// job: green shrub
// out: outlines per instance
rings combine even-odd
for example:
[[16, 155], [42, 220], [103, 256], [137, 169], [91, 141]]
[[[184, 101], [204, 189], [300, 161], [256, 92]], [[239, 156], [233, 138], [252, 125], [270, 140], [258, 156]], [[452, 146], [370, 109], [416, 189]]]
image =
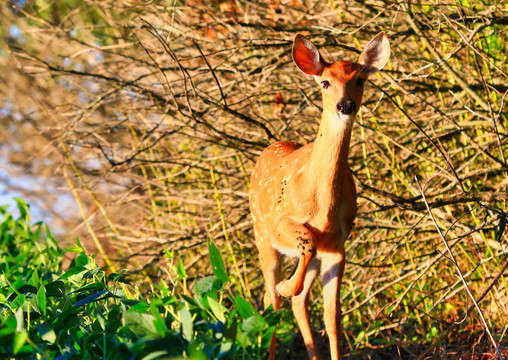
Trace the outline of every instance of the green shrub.
[[[239, 296], [225, 296], [228, 278], [220, 252], [210, 240], [208, 246], [214, 275], [203, 278], [195, 282], [195, 293], [193, 297], [178, 293], [175, 289], [187, 278], [181, 260], [173, 267], [174, 255], [168, 252], [170, 283], [160, 282], [149, 297], [142, 296], [129, 281], [126, 270], [119, 274], [109, 272], [95, 263], [94, 258], [86, 254], [77, 240], [75, 247], [62, 250], [47, 228], [44, 235], [42, 222], [31, 226], [29, 208], [22, 200], [18, 200], [19, 218], [15, 220], [5, 207], [0, 207], [0, 242], [0, 290], [0, 358], [56, 359], [164, 359], [177, 358], [210, 359], [264, 358], [280, 313], [268, 311], [261, 316], [254, 306]], [[62, 257], [65, 252], [77, 253], [68, 270], [62, 271]]]

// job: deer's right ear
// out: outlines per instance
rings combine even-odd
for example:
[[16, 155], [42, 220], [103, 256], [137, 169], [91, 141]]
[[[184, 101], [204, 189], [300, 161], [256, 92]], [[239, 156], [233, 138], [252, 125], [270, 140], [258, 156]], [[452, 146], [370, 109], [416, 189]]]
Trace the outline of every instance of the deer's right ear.
[[297, 34], [294, 40], [292, 51], [292, 56], [295, 63], [299, 69], [303, 72], [308, 75], [316, 76], [320, 76], [323, 70], [326, 65], [326, 63], [320, 54], [318, 50], [310, 41], [300, 34]]

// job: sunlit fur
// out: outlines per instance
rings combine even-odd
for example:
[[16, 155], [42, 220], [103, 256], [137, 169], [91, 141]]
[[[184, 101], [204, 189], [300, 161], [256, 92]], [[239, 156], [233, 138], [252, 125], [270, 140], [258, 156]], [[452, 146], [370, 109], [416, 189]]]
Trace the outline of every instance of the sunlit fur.
[[[273, 305], [274, 309], [280, 308], [281, 296], [291, 297], [293, 310], [306, 345], [309, 359], [318, 359], [319, 355], [311, 331], [306, 303], [308, 293], [319, 271], [322, 273], [325, 328], [329, 336], [331, 358], [335, 360], [340, 358], [339, 342], [341, 329], [340, 300], [340, 288], [345, 262], [344, 244], [351, 230], [357, 210], [355, 184], [348, 163], [348, 154], [353, 123], [361, 104], [364, 83], [367, 76], [362, 70], [386, 63], [387, 58], [365, 56], [362, 52], [363, 59], [376, 59], [373, 63], [356, 63], [341, 61], [330, 64], [326, 63], [313, 44], [302, 36], [297, 35], [293, 48], [293, 58], [297, 66], [306, 74], [314, 77], [322, 87], [323, 111], [318, 133], [314, 142], [303, 146], [290, 142], [278, 142], [269, 146], [259, 157], [252, 173], [249, 200], [260, 263], [266, 285], [265, 306]], [[298, 264], [290, 279], [284, 280], [282, 255], [298, 258]], [[389, 49], [375, 49], [379, 46], [389, 46], [388, 42], [378, 38], [387, 36], [383, 32], [373, 39], [374, 45], [368, 49], [376, 54], [389, 54]], [[345, 100], [354, 102], [356, 110], [347, 114], [343, 113], [338, 104]], [[270, 350], [270, 359], [275, 359], [275, 333]]]

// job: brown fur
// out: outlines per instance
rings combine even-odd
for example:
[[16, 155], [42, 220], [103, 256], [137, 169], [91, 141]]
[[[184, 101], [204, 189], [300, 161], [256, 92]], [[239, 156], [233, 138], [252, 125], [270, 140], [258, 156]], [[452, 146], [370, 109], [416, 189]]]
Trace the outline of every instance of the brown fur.
[[[353, 177], [347, 161], [352, 127], [356, 112], [360, 108], [364, 82], [357, 79], [366, 79], [367, 75], [363, 70], [367, 64], [368, 68], [386, 64], [387, 58], [381, 57], [381, 62], [363, 64], [340, 61], [327, 65], [313, 44], [298, 34], [293, 49], [293, 57], [298, 67], [307, 74], [315, 76], [318, 83], [329, 82], [323, 89], [323, 113], [318, 134], [314, 142], [303, 146], [290, 142], [278, 142], [268, 147], [260, 156], [251, 175], [251, 185], [249, 194], [250, 206], [261, 267], [266, 284], [265, 306], [272, 304], [275, 310], [280, 307], [281, 296], [292, 297], [292, 307], [306, 345], [309, 359], [318, 359], [319, 355], [311, 332], [307, 308], [307, 295], [319, 271], [319, 261], [321, 265], [323, 287], [325, 327], [329, 337], [331, 357], [335, 360], [340, 358], [339, 344], [340, 330], [340, 288], [345, 262], [344, 244], [353, 225], [357, 210], [357, 197]], [[298, 257], [298, 265], [289, 279], [283, 281], [282, 266], [282, 255]], [[344, 100], [353, 101], [356, 109], [353, 114], [343, 114], [337, 105]], [[275, 359], [275, 333], [270, 352], [270, 359]], [[379, 36], [387, 36], [382, 33], [374, 39], [384, 47], [387, 43]], [[386, 47], [376, 53], [387, 54]]]

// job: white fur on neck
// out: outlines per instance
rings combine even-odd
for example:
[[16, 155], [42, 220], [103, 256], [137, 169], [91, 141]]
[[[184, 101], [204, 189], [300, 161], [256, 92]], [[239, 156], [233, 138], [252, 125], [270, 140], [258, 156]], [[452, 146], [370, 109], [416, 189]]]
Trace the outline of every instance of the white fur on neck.
[[327, 121], [328, 125], [330, 131], [337, 133], [345, 131], [351, 128], [353, 124], [356, 117], [356, 113], [352, 115], [337, 114], [336, 112], [330, 112], [323, 112], [323, 120]]

